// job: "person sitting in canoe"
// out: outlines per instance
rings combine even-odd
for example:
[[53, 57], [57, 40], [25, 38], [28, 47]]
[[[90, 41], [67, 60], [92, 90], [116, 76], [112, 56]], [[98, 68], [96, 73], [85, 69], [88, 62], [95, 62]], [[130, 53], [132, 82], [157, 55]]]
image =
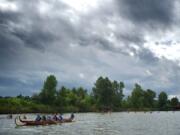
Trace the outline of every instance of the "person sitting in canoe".
[[10, 114], [6, 117], [9, 119], [12, 119], [13, 118], [12, 114]]
[[74, 119], [75, 115], [74, 117], [74, 113], [71, 113], [70, 119]]
[[36, 121], [41, 121], [42, 119], [39, 114], [38, 114], [35, 120]]
[[44, 121], [46, 121], [46, 116], [44, 114], [42, 117], [43, 122]]
[[60, 114], [58, 119], [59, 121], [63, 121], [63, 119], [62, 114]]
[[47, 118], [47, 120], [52, 120], [51, 116], [48, 115]]
[[23, 115], [23, 119], [27, 119], [26, 115]]
[[58, 119], [57, 115], [56, 113], [53, 117], [53, 120], [57, 121]]

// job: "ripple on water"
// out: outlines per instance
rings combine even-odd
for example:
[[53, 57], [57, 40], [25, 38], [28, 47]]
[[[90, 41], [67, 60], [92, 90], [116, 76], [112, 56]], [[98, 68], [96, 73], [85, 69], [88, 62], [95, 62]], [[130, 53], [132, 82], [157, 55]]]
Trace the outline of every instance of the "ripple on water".
[[[164, 112], [156, 113], [158, 112], [148, 113], [138, 113], [140, 112], [135, 113], [131, 112], [132, 113], [127, 113], [123, 112], [123, 113], [99, 114], [101, 113], [81, 113], [75, 114], [76, 118], [75, 119], [76, 122], [63, 124], [61, 125], [42, 126], [20, 127], [16, 128], [14, 122], [14, 120], [6, 119], [0, 119], [0, 135], [58, 135], [56, 134], [63, 135], [115, 135], [119, 134], [124, 135], [145, 135], [143, 134], [150, 135], [180, 135], [180, 116], [179, 118], [180, 112], [173, 113], [169, 112], [168, 113]], [[34, 118], [36, 116], [34, 115], [27, 115], [29, 119], [30, 118]]]

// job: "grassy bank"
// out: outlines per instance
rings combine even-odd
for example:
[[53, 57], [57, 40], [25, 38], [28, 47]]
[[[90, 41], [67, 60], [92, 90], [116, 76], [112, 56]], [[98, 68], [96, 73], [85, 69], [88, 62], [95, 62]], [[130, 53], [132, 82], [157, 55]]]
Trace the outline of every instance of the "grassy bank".
[[168, 100], [168, 94], [162, 90], [157, 96], [156, 92], [150, 89], [144, 89], [138, 84], [136, 83], [129, 96], [124, 96], [123, 91], [126, 85], [122, 82], [119, 82], [115, 80], [113, 81], [106, 77], [99, 77], [92, 88], [91, 92], [82, 87], [75, 88], [67, 88], [63, 86], [58, 89], [57, 86], [57, 81], [55, 75], [51, 75], [47, 77], [41, 90], [39, 93], [35, 93], [31, 96], [22, 96], [21, 94], [16, 97], [0, 97], [0, 113], [44, 113], [67, 112], [96, 112], [113, 111], [117, 112], [124, 111], [167, 111], [180, 109], [180, 104], [179, 100], [176, 96]]
[[[87, 110], [83, 111], [81, 111], [78, 107], [72, 106], [61, 107], [55, 106], [51, 106], [38, 103], [35, 102], [29, 99], [29, 100], [22, 99], [13, 97], [14, 98], [0, 98], [0, 114], [4, 114], [13, 113], [13, 114], [18, 113], [53, 113], [60, 112], [58, 113], [71, 112], [100, 112], [94, 107], [88, 108]], [[123, 108], [116, 110], [112, 110], [117, 112], [124, 111], [158, 111], [161, 109], [155, 108]], [[163, 111], [169, 111], [174, 110], [171, 108], [167, 108]]]
[[6, 98], [1, 98], [0, 101], [0, 112], [1, 114], [10, 113], [33, 113], [44, 112], [46, 113], [54, 111], [54, 108], [53, 108], [49, 106], [44, 105], [36, 103], [35, 102], [22, 99], [14, 98], [10, 98], [4, 99]]
[[[56, 105], [47, 105], [35, 102], [36, 101], [31, 100], [27, 100], [19, 98], [13, 97], [9, 98], [0, 98], [0, 114], [4, 114], [13, 113], [13, 114], [20, 113], [55, 113], [60, 112], [58, 113], [67, 112], [83, 112], [82, 110], [75, 106], [70, 105], [70, 106], [61, 107]], [[86, 112], [97, 111], [93, 109], [93, 107], [90, 108], [85, 110]]]

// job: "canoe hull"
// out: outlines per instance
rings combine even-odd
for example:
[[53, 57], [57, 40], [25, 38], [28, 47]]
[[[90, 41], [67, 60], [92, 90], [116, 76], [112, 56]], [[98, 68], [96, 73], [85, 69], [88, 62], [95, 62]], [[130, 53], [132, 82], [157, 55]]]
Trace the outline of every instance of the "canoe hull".
[[50, 120], [46, 121], [37, 121], [23, 120], [20, 118], [20, 116], [16, 118], [15, 119], [15, 124], [18, 126], [33, 126], [46, 125], [59, 124], [55, 121]]
[[61, 121], [48, 120], [46, 121], [38, 121], [24, 120], [23, 120], [19, 117], [21, 116], [15, 118], [15, 124], [18, 126], [36, 126], [43, 125], [41, 126], [46, 125], [51, 125], [56, 124], [67, 123], [72, 122], [74, 121], [70, 118], [66, 119], [64, 119]]

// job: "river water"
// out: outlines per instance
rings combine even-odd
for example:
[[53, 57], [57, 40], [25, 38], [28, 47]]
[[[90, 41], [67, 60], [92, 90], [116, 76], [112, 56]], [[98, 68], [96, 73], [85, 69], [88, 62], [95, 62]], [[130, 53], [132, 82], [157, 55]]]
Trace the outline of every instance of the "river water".
[[[146, 112], [147, 113], [141, 112], [136, 112], [138, 113], [132, 112], [128, 113], [126, 112], [123, 112], [119, 113], [104, 113], [106, 114], [98, 113], [79, 113], [75, 114], [75, 122], [71, 123], [67, 123], [59, 125], [42, 126], [20, 127], [16, 127], [15, 122], [14, 124], [14, 119], [5, 119], [6, 115], [0, 115], [0, 135], [180, 135], [180, 112], [152, 112], [154, 113]], [[29, 114], [25, 115], [30, 119], [34, 119], [36, 115]], [[65, 113], [64, 117], [68, 117], [70, 115]]]

